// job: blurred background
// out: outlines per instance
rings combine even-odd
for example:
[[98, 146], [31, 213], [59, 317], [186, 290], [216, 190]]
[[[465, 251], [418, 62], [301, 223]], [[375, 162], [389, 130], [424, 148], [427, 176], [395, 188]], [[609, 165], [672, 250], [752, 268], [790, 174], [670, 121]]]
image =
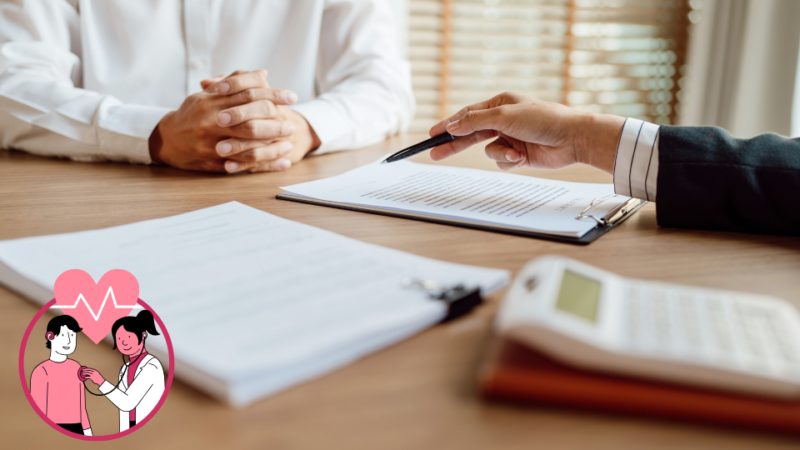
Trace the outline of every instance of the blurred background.
[[412, 65], [413, 83], [418, 106], [411, 132], [427, 132], [431, 125], [464, 107], [509, 89], [583, 110], [640, 118], [659, 124], [722, 126], [741, 138], [767, 132], [800, 136], [800, 97], [798, 59], [800, 48], [800, 1], [794, 0], [391, 0], [401, 22], [401, 40]]

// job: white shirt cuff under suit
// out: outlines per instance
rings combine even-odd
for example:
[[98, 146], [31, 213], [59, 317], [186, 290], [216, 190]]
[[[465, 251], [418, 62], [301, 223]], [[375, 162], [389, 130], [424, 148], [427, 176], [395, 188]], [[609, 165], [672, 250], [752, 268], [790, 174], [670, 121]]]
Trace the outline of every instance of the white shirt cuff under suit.
[[659, 157], [659, 134], [660, 126], [637, 119], [627, 118], [623, 128], [618, 143], [613, 175], [615, 193], [641, 199], [656, 202], [656, 197]]

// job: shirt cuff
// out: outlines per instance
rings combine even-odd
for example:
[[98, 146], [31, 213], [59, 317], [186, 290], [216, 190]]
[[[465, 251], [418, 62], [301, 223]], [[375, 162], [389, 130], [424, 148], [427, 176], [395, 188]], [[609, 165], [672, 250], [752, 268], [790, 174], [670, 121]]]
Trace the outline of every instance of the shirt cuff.
[[99, 386], [99, 391], [104, 394], [107, 394], [112, 391], [115, 387], [114, 385], [107, 381], [104, 381], [102, 385]]
[[155, 128], [164, 116], [173, 109], [162, 107], [124, 104], [109, 107], [106, 114], [101, 115], [99, 131], [99, 140], [101, 155], [113, 161], [125, 161], [133, 163], [150, 164], [149, 138]]
[[637, 119], [629, 118], [625, 121], [618, 143], [613, 174], [615, 193], [649, 201], [656, 201], [656, 191], [658, 171], [660, 126]]
[[350, 128], [346, 121], [342, 120], [340, 112], [333, 106], [324, 100], [317, 99], [304, 103], [290, 106], [290, 108], [302, 115], [313, 129], [320, 140], [321, 144], [312, 154], [317, 155], [343, 149], [341, 145], [337, 145], [337, 141], [346, 136]]

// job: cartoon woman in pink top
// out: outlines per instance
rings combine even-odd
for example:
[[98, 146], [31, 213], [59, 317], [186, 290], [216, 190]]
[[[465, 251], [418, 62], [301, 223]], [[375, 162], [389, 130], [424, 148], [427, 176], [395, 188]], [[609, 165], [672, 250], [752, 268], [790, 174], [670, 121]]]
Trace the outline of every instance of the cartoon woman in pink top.
[[76, 350], [77, 343], [76, 336], [82, 329], [74, 318], [68, 315], [61, 315], [50, 320], [47, 326], [46, 337], [46, 345], [50, 350], [50, 358], [37, 366], [33, 371], [31, 377], [31, 394], [38, 408], [50, 419], [63, 428], [77, 434], [92, 436], [92, 431], [86, 410], [84, 384], [78, 376], [82, 366], [77, 362], [67, 357]]
[[[145, 345], [147, 337], [160, 335], [156, 328], [153, 313], [143, 309], [136, 317], [129, 316], [118, 319], [112, 326], [112, 333], [115, 342], [114, 349], [118, 349], [123, 355], [123, 366], [121, 367], [116, 386], [108, 381], [95, 369], [84, 368], [81, 374], [99, 386], [99, 390], [120, 410], [120, 433], [140, 422], [152, 412], [160, 400], [165, 390], [165, 379], [163, 367], [158, 359], [147, 352]], [[126, 354], [129, 358], [129, 362], [124, 362]]]

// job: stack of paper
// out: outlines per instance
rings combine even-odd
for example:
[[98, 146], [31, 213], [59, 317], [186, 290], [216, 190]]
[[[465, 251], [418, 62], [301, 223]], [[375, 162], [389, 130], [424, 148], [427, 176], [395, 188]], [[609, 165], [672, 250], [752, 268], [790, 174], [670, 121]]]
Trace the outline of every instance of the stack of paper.
[[[87, 271], [96, 281], [110, 269], [125, 269], [136, 276], [140, 284], [140, 298], [152, 306], [165, 323], [173, 341], [176, 360], [176, 375], [217, 397], [236, 405], [244, 405], [261, 397], [325, 373], [411, 335], [439, 321], [446, 313], [444, 306], [420, 292], [403, 288], [402, 282], [407, 276], [447, 284], [465, 283], [489, 293], [503, 286], [509, 280], [507, 271], [450, 264], [356, 241], [336, 234], [294, 222], [234, 202], [181, 215], [100, 230], [0, 242], [0, 282], [43, 305], [52, 298], [53, 283], [62, 271], [77, 268]], [[163, 337], [150, 337], [146, 345], [161, 357], [167, 349]]]

